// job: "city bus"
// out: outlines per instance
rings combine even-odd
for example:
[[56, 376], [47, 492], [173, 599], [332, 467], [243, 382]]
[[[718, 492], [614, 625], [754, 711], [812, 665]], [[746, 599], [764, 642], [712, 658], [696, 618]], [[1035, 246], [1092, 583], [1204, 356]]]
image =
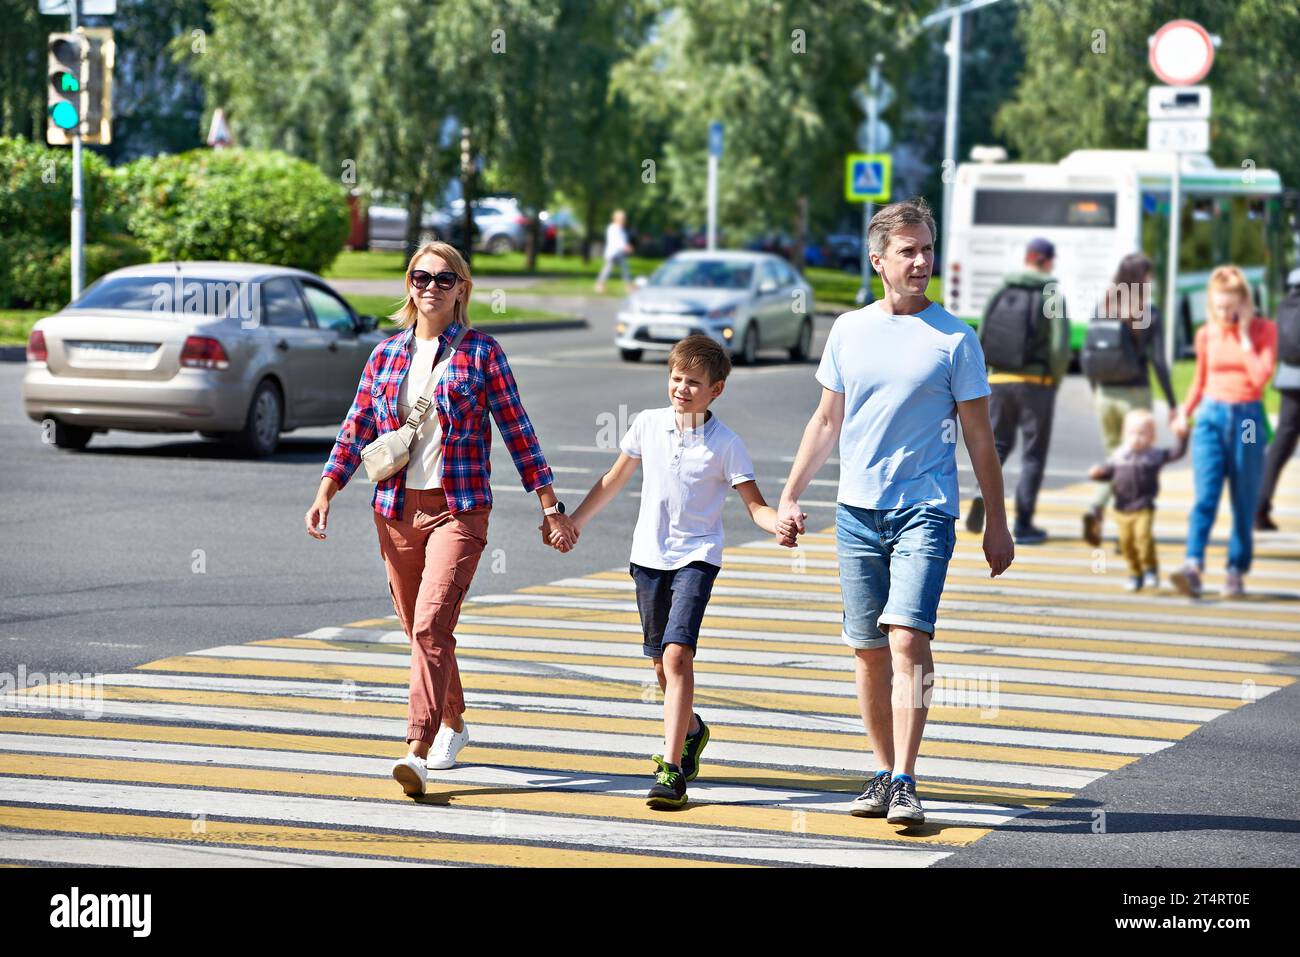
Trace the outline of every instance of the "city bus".
[[[951, 220], [943, 250], [943, 286], [946, 308], [977, 328], [987, 303], [1006, 273], [1022, 268], [1025, 246], [1031, 238], [1046, 237], [1057, 247], [1054, 271], [1064, 297], [1074, 351], [1081, 348], [1088, 322], [1123, 256], [1141, 250], [1155, 262], [1155, 302], [1164, 305], [1173, 154], [1143, 151], [1078, 150], [1056, 164], [971, 162], [959, 165], [953, 186]], [[1231, 262], [1243, 267], [1260, 313], [1271, 316], [1283, 286], [1281, 183], [1278, 173], [1246, 163], [1240, 168], [1217, 168], [1206, 155], [1184, 154], [1181, 171], [1181, 233], [1175, 316], [1176, 354], [1189, 354], [1195, 327], [1205, 320], [1205, 287], [1214, 265]]]

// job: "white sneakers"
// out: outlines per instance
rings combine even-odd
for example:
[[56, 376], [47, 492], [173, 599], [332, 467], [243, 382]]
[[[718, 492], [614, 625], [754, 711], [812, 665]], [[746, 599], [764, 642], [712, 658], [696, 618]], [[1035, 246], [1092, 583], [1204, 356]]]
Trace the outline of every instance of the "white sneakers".
[[393, 765], [392, 775], [408, 796], [419, 796], [426, 793], [428, 774], [429, 769], [443, 770], [453, 767], [459, 753], [469, 741], [468, 724], [463, 724], [461, 732], [455, 732], [446, 726], [441, 727], [431, 745], [427, 758], [422, 759], [411, 752]]
[[426, 761], [427, 769], [448, 769], [454, 766], [458, 754], [469, 741], [468, 724], [463, 723], [461, 732], [455, 732], [445, 725], [440, 728], [431, 746]]
[[392, 776], [402, 787], [404, 792], [410, 796], [419, 796], [425, 793], [427, 782], [427, 771], [425, 761], [413, 754], [408, 754], [393, 765]]

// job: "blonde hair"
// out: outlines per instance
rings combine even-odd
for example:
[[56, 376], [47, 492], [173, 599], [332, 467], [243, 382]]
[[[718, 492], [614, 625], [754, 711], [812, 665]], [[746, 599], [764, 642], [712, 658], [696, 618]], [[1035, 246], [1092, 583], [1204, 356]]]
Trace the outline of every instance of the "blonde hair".
[[400, 328], [407, 328], [416, 322], [418, 312], [412, 292], [411, 275], [415, 265], [425, 254], [432, 254], [444, 259], [451, 271], [459, 276], [466, 289], [463, 297], [458, 297], [454, 306], [453, 319], [464, 326], [470, 327], [468, 303], [472, 287], [472, 279], [468, 265], [459, 251], [449, 243], [433, 240], [419, 247], [409, 261], [405, 271], [405, 301], [389, 318]]
[[1234, 265], [1225, 265], [1214, 268], [1207, 285], [1206, 309], [1208, 317], [1219, 322], [1226, 321], [1216, 311], [1211, 294], [1215, 292], [1226, 292], [1235, 294], [1247, 305], [1252, 304], [1250, 288], [1248, 282], [1241, 269]]
[[1141, 426], [1145, 427], [1149, 422], [1154, 428], [1155, 422], [1154, 416], [1150, 410], [1140, 408], [1136, 408], [1128, 411], [1124, 416], [1123, 425], [1125, 429]]

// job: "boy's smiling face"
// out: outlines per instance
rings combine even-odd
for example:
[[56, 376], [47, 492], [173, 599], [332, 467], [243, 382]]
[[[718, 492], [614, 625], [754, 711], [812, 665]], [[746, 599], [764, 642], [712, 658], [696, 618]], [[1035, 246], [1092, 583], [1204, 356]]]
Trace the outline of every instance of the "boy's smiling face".
[[721, 395], [725, 385], [724, 379], [708, 384], [706, 371], [701, 367], [685, 369], [680, 366], [673, 366], [670, 370], [668, 388], [669, 399], [675, 412], [682, 413], [704, 413], [713, 401]]

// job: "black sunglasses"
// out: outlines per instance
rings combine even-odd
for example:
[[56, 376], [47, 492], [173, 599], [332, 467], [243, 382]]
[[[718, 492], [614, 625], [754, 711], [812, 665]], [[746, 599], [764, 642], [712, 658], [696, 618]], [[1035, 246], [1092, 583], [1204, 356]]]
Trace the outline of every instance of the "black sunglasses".
[[420, 290], [426, 289], [431, 281], [438, 289], [446, 291], [453, 289], [461, 278], [456, 273], [448, 270], [433, 274], [423, 270], [416, 270], [411, 273], [410, 281], [413, 287]]

